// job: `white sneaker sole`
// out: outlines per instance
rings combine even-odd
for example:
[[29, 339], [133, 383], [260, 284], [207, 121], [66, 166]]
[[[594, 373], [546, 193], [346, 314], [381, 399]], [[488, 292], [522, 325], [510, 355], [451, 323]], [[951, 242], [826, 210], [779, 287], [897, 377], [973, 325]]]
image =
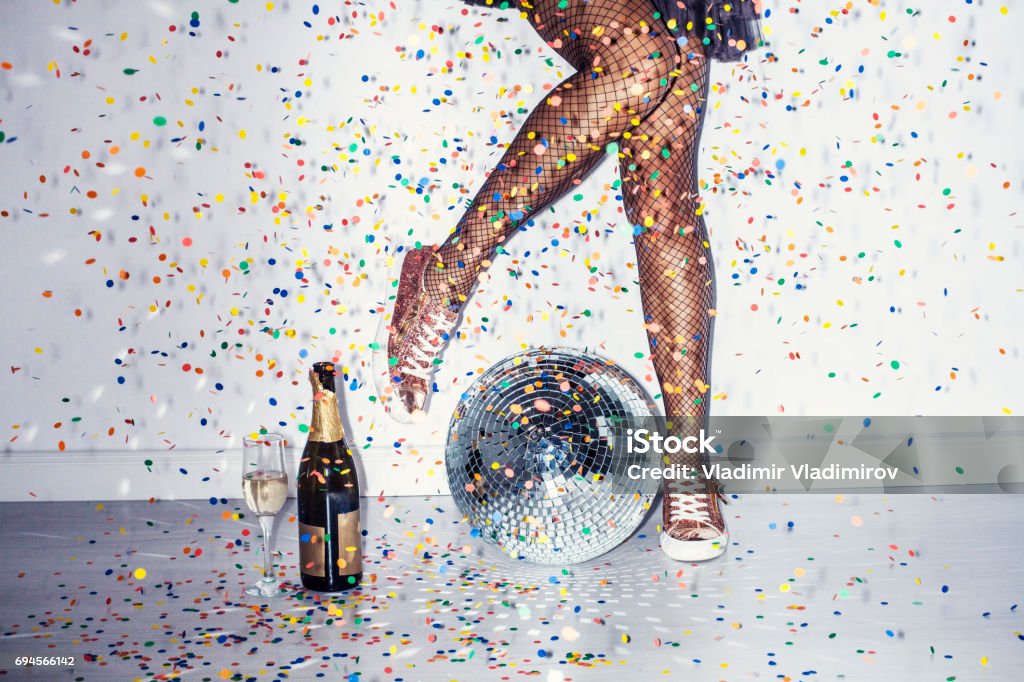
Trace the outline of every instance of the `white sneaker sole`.
[[402, 269], [406, 257], [413, 249], [407, 249], [394, 256], [394, 263], [389, 269], [386, 282], [385, 310], [380, 316], [375, 337], [375, 347], [372, 353], [372, 367], [377, 395], [389, 416], [399, 423], [407, 424], [422, 420], [425, 415], [421, 410], [416, 413], [409, 413], [397, 397], [396, 390], [397, 386], [392, 380], [392, 375], [388, 348], [389, 326], [394, 315]]
[[692, 562], [711, 560], [724, 554], [728, 546], [729, 536], [728, 532], [716, 539], [702, 540], [681, 540], [673, 538], [664, 532], [660, 532], [660, 546], [664, 553], [670, 558], [677, 561]]

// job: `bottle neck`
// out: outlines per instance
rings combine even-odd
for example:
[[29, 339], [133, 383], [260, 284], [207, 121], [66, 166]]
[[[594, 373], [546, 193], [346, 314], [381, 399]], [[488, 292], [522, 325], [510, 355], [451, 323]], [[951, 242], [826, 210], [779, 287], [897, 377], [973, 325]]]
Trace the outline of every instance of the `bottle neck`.
[[344, 429], [340, 418], [338, 400], [335, 392], [327, 389], [322, 385], [316, 373], [311, 370], [310, 377], [314, 395], [313, 411], [310, 427], [309, 441], [330, 443], [344, 440]]

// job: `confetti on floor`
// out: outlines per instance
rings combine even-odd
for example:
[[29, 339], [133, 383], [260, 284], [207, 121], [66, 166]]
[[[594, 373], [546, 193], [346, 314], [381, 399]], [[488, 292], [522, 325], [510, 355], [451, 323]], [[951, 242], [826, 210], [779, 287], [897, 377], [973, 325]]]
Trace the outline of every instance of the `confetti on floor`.
[[448, 497], [365, 499], [365, 584], [350, 595], [321, 596], [297, 588], [297, 544], [293, 499], [277, 519], [274, 566], [292, 592], [280, 601], [262, 602], [244, 595], [244, 585], [258, 577], [262, 562], [259, 526], [237, 499], [216, 507], [204, 502], [8, 503], [1, 505], [0, 654], [75, 655], [78, 662], [73, 672], [7, 670], [10, 679], [179, 679], [482, 680], [538, 676], [542, 680], [634, 679], [927, 680], [1010, 680], [1024, 663], [1024, 624], [1019, 603], [1024, 590], [1024, 538], [1017, 532], [1023, 505], [1019, 496], [747, 495], [726, 507], [733, 541], [726, 556], [704, 565], [674, 563], [661, 554], [653, 515], [639, 533], [608, 555], [585, 564], [561, 568], [514, 563], [475, 540]]

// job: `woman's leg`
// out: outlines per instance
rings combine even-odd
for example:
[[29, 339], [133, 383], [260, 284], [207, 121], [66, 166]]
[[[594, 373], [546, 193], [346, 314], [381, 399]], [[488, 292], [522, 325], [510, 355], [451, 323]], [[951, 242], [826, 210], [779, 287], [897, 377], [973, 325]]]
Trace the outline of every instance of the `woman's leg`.
[[479, 275], [497, 249], [532, 217], [577, 185], [607, 155], [606, 146], [637, 126], [667, 96], [680, 65], [679, 48], [670, 36], [656, 32], [662, 25], [654, 18], [651, 0], [535, 0], [524, 12], [536, 31], [578, 71], [550, 92], [531, 113], [444, 244], [435, 252], [433, 265], [427, 267], [424, 277], [427, 295], [452, 310], [460, 310], [475, 287]]
[[663, 26], [654, 18], [651, 0], [535, 0], [526, 11], [532, 25], [578, 72], [559, 85], [533, 110], [447, 240], [436, 252], [427, 247], [407, 252], [390, 301], [394, 307], [381, 316], [383, 335], [373, 356], [378, 392], [393, 418], [405, 422], [424, 416], [433, 386], [433, 374], [457, 324], [458, 315], [496, 249], [532, 217], [580, 182], [608, 153], [607, 144], [623, 138], [646, 118], [670, 92], [682, 62], [675, 40], [656, 31]]
[[[706, 427], [714, 314], [714, 270], [696, 186], [696, 163], [708, 81], [708, 66], [701, 55], [687, 62], [668, 96], [625, 140], [620, 158], [623, 201], [627, 217], [634, 228], [640, 287], [652, 359], [661, 387], [666, 416], [675, 419], [669, 430], [675, 435], [689, 436]], [[696, 480], [667, 484], [665, 491], [662, 547], [674, 558], [693, 560], [710, 558], [724, 551], [726, 538], [713, 487], [702, 476]], [[707, 459], [699, 453], [673, 455], [670, 463], [698, 470]], [[674, 550], [687, 556], [674, 556], [665, 539], [666, 532], [677, 542], [692, 541]]]

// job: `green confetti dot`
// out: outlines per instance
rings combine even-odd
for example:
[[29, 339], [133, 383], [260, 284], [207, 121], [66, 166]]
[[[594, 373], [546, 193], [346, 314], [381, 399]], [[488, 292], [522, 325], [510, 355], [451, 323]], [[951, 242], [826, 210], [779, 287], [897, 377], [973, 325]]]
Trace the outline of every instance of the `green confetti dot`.
[[156, 116], [153, 120], [154, 125], [161, 127], [167, 125], [167, 119], [163, 116]]
[[591, 533], [591, 529], [588, 527], [584, 527], [581, 532], [585, 535], [589, 535]]
[[900, 362], [897, 360], [892, 360], [890, 364], [893, 370], [894, 369], [899, 369], [900, 367]]
[[301, 433], [308, 433], [309, 431], [309, 426], [305, 424], [300, 424], [298, 428]]
[[955, 466], [955, 470], [959, 475], [963, 475], [965, 472], [963, 468], [959, 466], [957, 466], [956, 468]]
[[617, 155], [619, 151], [619, 144], [613, 142], [606, 145], [606, 153], [609, 155]]
[[827, 376], [830, 378], [834, 378], [836, 377], [836, 373], [834, 372], [829, 372]]
[[133, 68], [126, 68], [122, 70], [125, 75], [132, 75], [136, 74], [140, 70]]
[[239, 266], [242, 271], [246, 271], [250, 268], [248, 262], [243, 260], [239, 264]]

